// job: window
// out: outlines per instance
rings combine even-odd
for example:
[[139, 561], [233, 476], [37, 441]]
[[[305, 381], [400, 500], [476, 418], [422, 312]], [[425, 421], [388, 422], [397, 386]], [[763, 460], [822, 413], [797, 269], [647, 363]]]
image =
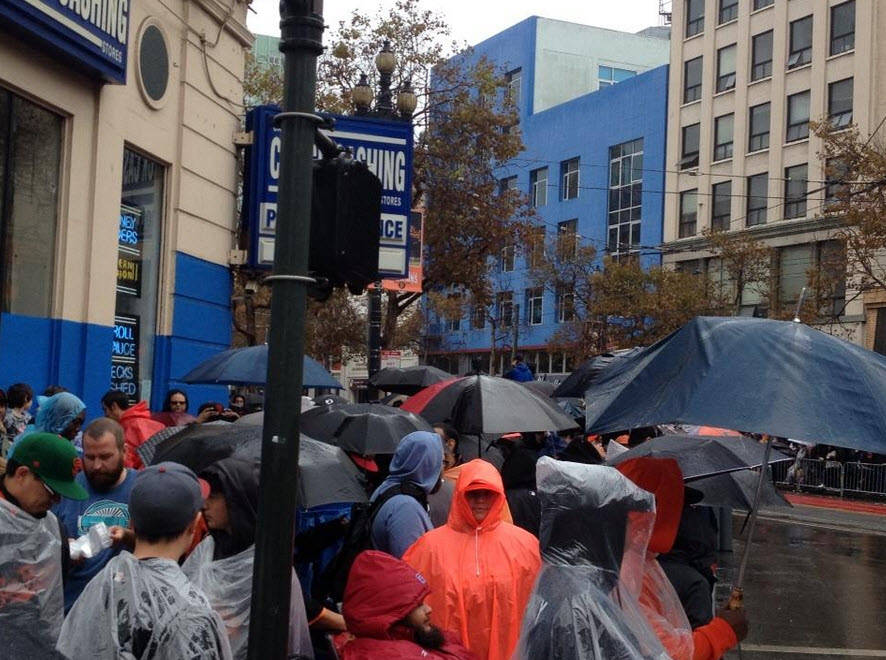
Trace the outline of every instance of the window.
[[545, 253], [545, 226], [537, 226], [532, 229], [528, 238], [526, 248], [527, 267], [531, 269], [536, 269], [542, 266]]
[[558, 285], [555, 294], [555, 303], [556, 323], [563, 323], [570, 322], [575, 319], [574, 300], [574, 292], [564, 285]]
[[816, 271], [819, 294], [830, 298], [830, 303], [827, 308], [820, 311], [831, 316], [843, 315], [845, 308], [846, 282], [846, 255], [845, 246], [841, 241], [835, 240], [817, 242], [816, 249]]
[[717, 83], [716, 88], [717, 92], [722, 92], [735, 88], [736, 57], [736, 45], [732, 44], [718, 50], [717, 60], [718, 64]]
[[499, 195], [502, 195], [510, 191], [516, 190], [517, 186], [517, 176], [513, 176], [505, 178], [499, 180]]
[[788, 109], [786, 141], [790, 142], [808, 138], [809, 132], [810, 106], [810, 91], [805, 91], [788, 97]]
[[753, 37], [752, 44], [752, 60], [751, 81], [759, 80], [771, 76], [772, 72], [773, 46], [773, 31], [770, 31], [759, 34]]
[[475, 330], [481, 330], [485, 329], [486, 323], [486, 307], [481, 304], [476, 304], [472, 306], [471, 315], [471, 328]]
[[[157, 322], [157, 302], [159, 295], [159, 270], [163, 221], [165, 167], [129, 149], [123, 150], [121, 205], [120, 210], [120, 235], [115, 316], [115, 336], [123, 335], [133, 338], [127, 348], [126, 343], [115, 341], [112, 352], [112, 388], [126, 393], [132, 401], [138, 401], [147, 396], [151, 388], [154, 351], [154, 335]], [[133, 240], [122, 241], [123, 235], [131, 235]], [[126, 260], [133, 263], [132, 267], [125, 265]], [[126, 277], [125, 273], [134, 273], [133, 277]]]
[[785, 168], [785, 205], [784, 218], [789, 219], [805, 217], [807, 209], [807, 200], [808, 168], [807, 164], [799, 165]]
[[50, 316], [58, 218], [58, 196], [64, 120], [17, 95], [0, 88], [0, 284], [0, 306], [2, 312], [42, 317]]
[[774, 0], [754, 0], [753, 5], [753, 10], [758, 10], [770, 6], [774, 4]]
[[697, 189], [685, 191], [680, 194], [680, 211], [679, 238], [694, 236], [697, 230], [697, 214], [698, 202]]
[[844, 182], [848, 175], [848, 169], [844, 160], [834, 158], [826, 159], [825, 168], [825, 177], [827, 182], [825, 190], [825, 201], [826, 207], [840, 202], [844, 192], [849, 191], [849, 185]]
[[733, 151], [734, 114], [728, 114], [715, 119], [715, 132], [714, 161], [727, 159], [732, 157]]
[[541, 287], [526, 289], [526, 319], [530, 325], [541, 325], [543, 322], [543, 290]]
[[812, 56], [812, 34], [813, 20], [812, 16], [808, 16], [790, 23], [790, 50], [787, 64], [787, 68], [792, 69], [810, 63]]
[[631, 246], [640, 244], [642, 196], [643, 156], [643, 139], [638, 139], [611, 147], [609, 151], [610, 165], [609, 199], [608, 204], [608, 232], [607, 249], [612, 253], [629, 250]]
[[683, 103], [689, 103], [701, 99], [702, 77], [702, 66], [703, 60], [701, 56], [688, 61], [684, 65], [684, 84]]
[[505, 74], [506, 97], [519, 112], [521, 99], [521, 92], [522, 74], [521, 69], [518, 68]]
[[720, 0], [719, 15], [719, 25], [736, 19], [738, 15], [738, 0]]
[[451, 294], [447, 296], [449, 303], [447, 307], [448, 312], [445, 316], [444, 323], [444, 328], [446, 332], [458, 332], [461, 328], [461, 304], [460, 306], [461, 297], [457, 294]]
[[850, 1], [831, 7], [830, 55], [836, 55], [848, 51], [853, 50], [855, 46], [854, 40], [855, 36], [855, 0]]
[[560, 192], [562, 200], [569, 200], [578, 198], [579, 194], [580, 177], [579, 168], [580, 162], [579, 158], [574, 158], [562, 162], [560, 167], [561, 175], [561, 187]]
[[514, 316], [513, 292], [499, 292], [496, 296], [497, 319], [499, 327], [510, 327]]
[[568, 258], [576, 255], [578, 246], [577, 225], [578, 219], [572, 219], [558, 223], [558, 230], [557, 237], [558, 241], [557, 248], [561, 258]]
[[548, 168], [546, 167], [530, 171], [530, 204], [532, 208], [546, 205], [547, 195]]
[[767, 216], [768, 178], [768, 172], [747, 177], [747, 202], [746, 225], [751, 226], [766, 224]]
[[782, 307], [792, 307], [796, 305], [803, 287], [807, 285], [807, 273], [813, 265], [812, 258], [812, 251], [813, 245], [805, 244], [780, 248], [777, 253], [778, 275], [778, 301]]
[[690, 37], [702, 32], [704, 28], [704, 10], [705, 0], [686, 0], [686, 37]]
[[636, 71], [602, 65], [598, 67], [598, 88], [601, 89], [605, 87], [610, 86], [636, 76]]
[[700, 128], [700, 124], [696, 123], [682, 128], [682, 144], [681, 159], [679, 163], [680, 169], [686, 169], [697, 166], [699, 160]]
[[828, 89], [828, 110], [829, 120], [834, 127], [840, 129], [848, 127], [851, 123], [853, 118], [853, 88], [854, 90], [853, 78], [849, 78], [829, 84]]
[[764, 103], [750, 108], [749, 113], [749, 140], [748, 151], [753, 152], [769, 148], [770, 122], [770, 103]]
[[730, 228], [731, 216], [732, 186], [730, 180], [716, 184], [712, 186], [712, 205], [711, 230], [727, 230]]
[[[823, 299], [824, 305], [823, 314], [836, 316], [843, 312], [845, 301], [846, 280], [845, 275], [845, 249], [840, 241], [830, 240], [814, 243], [783, 247], [778, 250], [778, 300], [783, 307], [790, 308], [795, 307], [803, 288], [813, 284], [819, 289], [818, 293]], [[809, 278], [812, 273], [815, 279]]]
[[514, 245], [510, 244], [501, 249], [499, 264], [501, 272], [512, 272], [515, 268], [515, 255], [516, 251]]

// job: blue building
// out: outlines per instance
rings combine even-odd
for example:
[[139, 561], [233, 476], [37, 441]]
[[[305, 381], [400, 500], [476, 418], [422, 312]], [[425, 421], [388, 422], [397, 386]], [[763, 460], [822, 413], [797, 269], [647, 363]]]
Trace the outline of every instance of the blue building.
[[[500, 189], [516, 189], [528, 195], [539, 217], [536, 241], [574, 233], [578, 242], [595, 246], [600, 261], [607, 254], [638, 254], [644, 266], [658, 265], [663, 222], [669, 41], [659, 27], [637, 35], [532, 17], [475, 46], [474, 57], [485, 56], [507, 70], [508, 92], [517, 104], [525, 151], [499, 170]], [[491, 347], [509, 354], [515, 338], [518, 349], [538, 373], [571, 371], [568, 355], [548, 351], [549, 341], [560, 325], [569, 320], [570, 292], [534, 287], [527, 276], [531, 251], [509, 248], [502, 252], [495, 270], [496, 318], [519, 318], [518, 323], [504, 324], [496, 339], [483, 315], [466, 312], [462, 319], [431, 319], [428, 340], [428, 360], [458, 374], [470, 370], [474, 358], [488, 366]], [[505, 356], [499, 356], [499, 369], [504, 368]]]

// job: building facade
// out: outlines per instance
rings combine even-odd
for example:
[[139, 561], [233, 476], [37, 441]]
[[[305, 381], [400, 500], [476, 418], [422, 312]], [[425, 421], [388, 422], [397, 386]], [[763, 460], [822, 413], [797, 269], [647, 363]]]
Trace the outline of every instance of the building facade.
[[[668, 107], [667, 186], [664, 232], [664, 262], [721, 277], [719, 261], [711, 256], [702, 232], [707, 229], [745, 232], [774, 248], [768, 304], [787, 310], [796, 305], [809, 272], [826, 268], [830, 251], [840, 247], [831, 240], [839, 221], [825, 212], [829, 188], [819, 139], [810, 133], [809, 120], [829, 120], [839, 128], [857, 124], [863, 137], [875, 131], [886, 109], [884, 70], [876, 45], [879, 28], [886, 26], [886, 6], [872, 0], [683, 0], [673, 2], [670, 84]], [[847, 294], [845, 280], [835, 290], [834, 310], [843, 310], [838, 331], [852, 341], [872, 346], [874, 333], [868, 320], [885, 301], [867, 300]], [[741, 301], [742, 314], [769, 313], [759, 291], [744, 290]]]
[[[247, 2], [220, 3], [215, 0], [142, 1], [134, 3], [33, 0], [0, 0], [0, 299], [0, 383], [28, 382], [38, 393], [51, 384], [62, 385], [85, 399], [89, 418], [100, 414], [99, 397], [112, 386], [159, 408], [165, 394], [186, 371], [202, 359], [231, 345], [229, 250], [236, 247], [238, 160], [234, 137], [241, 127], [244, 56], [253, 39], [245, 26]], [[192, 406], [206, 399], [225, 400], [226, 390], [218, 387], [190, 387]]]
[[[651, 30], [656, 36], [637, 35], [559, 21], [531, 17], [474, 47], [474, 56], [485, 56], [507, 72], [508, 92], [516, 103], [525, 151], [499, 170], [501, 190], [516, 189], [528, 195], [539, 217], [537, 245], [568, 232], [584, 245], [594, 245], [599, 259], [608, 254], [638, 253], [645, 266], [659, 263], [657, 246], [661, 243], [669, 45], [665, 31]], [[491, 320], [466, 309], [462, 318], [430, 319], [428, 338], [428, 360], [454, 373], [466, 373], [476, 359], [488, 370], [493, 343], [501, 354], [495, 372], [505, 369], [513, 345], [539, 373], [571, 371], [568, 355], [547, 349], [551, 338], [570, 318], [569, 292], [551, 291], [530, 283], [532, 252], [513, 247], [502, 252], [493, 274], [496, 302], [493, 314], [500, 323], [495, 330]]]

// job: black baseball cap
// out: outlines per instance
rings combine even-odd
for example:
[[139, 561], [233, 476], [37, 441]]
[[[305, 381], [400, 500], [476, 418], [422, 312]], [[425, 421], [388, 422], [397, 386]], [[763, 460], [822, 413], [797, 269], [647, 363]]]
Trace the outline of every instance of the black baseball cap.
[[197, 512], [201, 510], [209, 491], [208, 483], [199, 479], [193, 471], [181, 464], [170, 462], [163, 462], [144, 469], [138, 473], [129, 500], [129, 509], [131, 521], [136, 532], [150, 536], [169, 536], [179, 534], [190, 524]]

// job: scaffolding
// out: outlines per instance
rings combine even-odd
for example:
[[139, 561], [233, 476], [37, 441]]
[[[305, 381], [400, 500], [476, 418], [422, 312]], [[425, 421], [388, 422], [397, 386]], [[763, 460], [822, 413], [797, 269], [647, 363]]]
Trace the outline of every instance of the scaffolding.
[[672, 0], [659, 0], [659, 8], [660, 24], [666, 26], [671, 25], [672, 15]]

